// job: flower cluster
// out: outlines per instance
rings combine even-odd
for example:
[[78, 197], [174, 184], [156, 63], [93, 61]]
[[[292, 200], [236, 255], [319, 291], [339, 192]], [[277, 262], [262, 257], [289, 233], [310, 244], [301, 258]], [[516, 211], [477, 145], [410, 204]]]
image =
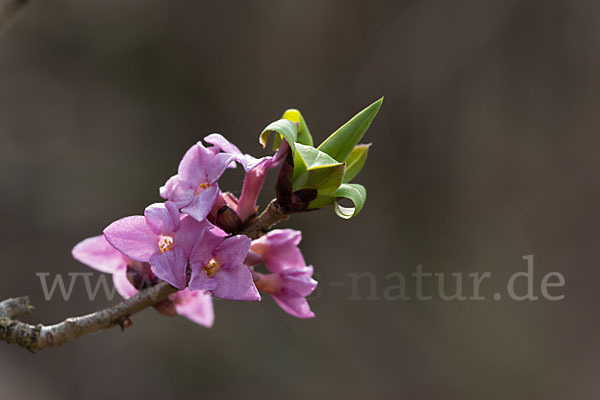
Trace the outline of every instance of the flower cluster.
[[[287, 110], [282, 119], [268, 125], [260, 136], [264, 146], [270, 134], [274, 133], [275, 155], [259, 158], [245, 154], [221, 135], [211, 134], [190, 148], [182, 158], [177, 171], [158, 191], [165, 202], [148, 205], [142, 215], [125, 217], [110, 224], [101, 235], [86, 239], [75, 246], [72, 252], [75, 259], [99, 271], [112, 274], [115, 287], [123, 297], [130, 298], [139, 291], [164, 281], [179, 290], [153, 307], [165, 315], [181, 315], [200, 325], [210, 327], [214, 320], [212, 297], [233, 300], [252, 301], [261, 300], [260, 292], [269, 294], [284, 311], [298, 318], [314, 317], [306, 299], [318, 284], [312, 277], [314, 267], [307, 265], [298, 247], [302, 233], [291, 229], [260, 231], [251, 238], [242, 232], [257, 220], [257, 200], [269, 170], [280, 167], [275, 193], [278, 206], [285, 215], [332, 205], [338, 215], [347, 218], [356, 215], [364, 203], [366, 192], [362, 186], [349, 183], [362, 167], [369, 146], [357, 144], [379, 108], [381, 100], [361, 112], [331, 136], [318, 148], [312, 147], [312, 138], [300, 113], [296, 110]], [[219, 180], [226, 170], [240, 165], [246, 173], [240, 197], [220, 190]], [[338, 203], [341, 198], [351, 199], [354, 208], [341, 207]], [[256, 269], [263, 263], [265, 272]]]

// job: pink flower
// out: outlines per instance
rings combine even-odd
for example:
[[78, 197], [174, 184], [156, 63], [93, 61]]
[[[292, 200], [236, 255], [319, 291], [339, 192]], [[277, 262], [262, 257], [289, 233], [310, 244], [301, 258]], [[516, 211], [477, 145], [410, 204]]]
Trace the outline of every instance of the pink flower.
[[260, 300], [260, 296], [254, 284], [251, 271], [243, 262], [247, 255], [250, 247], [251, 241], [248, 237], [241, 235], [226, 238], [216, 235], [208, 230], [204, 230], [190, 256], [190, 262], [192, 273], [189, 285], [190, 290], [207, 290], [217, 297], [233, 300]]
[[[109, 244], [103, 235], [87, 238], [76, 245], [72, 250], [73, 258], [101, 272], [112, 274], [115, 289], [123, 298], [130, 298], [139, 291], [134, 284], [139, 278], [147, 284], [152, 284], [155, 278], [149, 268], [149, 264], [133, 260], [125, 256]], [[179, 314], [200, 325], [207, 327], [212, 327], [214, 320], [214, 312], [212, 302], [212, 298], [208, 292], [202, 291], [190, 291], [186, 289], [170, 295], [168, 299], [158, 304], [155, 308], [163, 314], [171, 315], [170, 309], [174, 309], [175, 313]], [[148, 275], [139, 276], [142, 271]]]
[[301, 239], [301, 232], [288, 229], [271, 231], [264, 236], [252, 242], [250, 255], [246, 258], [249, 263], [256, 264], [259, 260], [257, 256], [261, 257], [266, 267], [271, 273], [266, 275], [254, 271], [255, 286], [261, 291], [271, 294], [278, 305], [286, 312], [299, 318], [310, 318], [314, 316], [306, 299], [314, 290], [318, 283], [312, 278], [313, 272], [313, 266], [307, 266], [301, 253], [297, 246]]
[[198, 221], [202, 221], [210, 212], [219, 194], [218, 180], [234, 158], [232, 155], [224, 153], [215, 154], [214, 151], [206, 149], [200, 141], [188, 150], [180, 162], [177, 175], [170, 178], [160, 190], [160, 196], [172, 202], [185, 213], [189, 215]]
[[221, 135], [216, 133], [203, 138], [206, 142], [211, 144], [225, 153], [232, 155], [237, 162], [241, 164], [246, 174], [243, 185], [241, 196], [235, 210], [238, 214], [242, 222], [256, 212], [256, 208], [257, 200], [265, 180], [267, 171], [279, 165], [289, 148], [284, 140], [274, 157], [269, 156], [258, 159], [248, 154], [244, 154], [234, 145]]
[[181, 218], [176, 206], [170, 202], [153, 204], [147, 207], [143, 216], [134, 216], [126, 217], [114, 222], [104, 230], [105, 238], [112, 246], [131, 259], [142, 262], [149, 262], [153, 273], [159, 278], [179, 289], [185, 289], [187, 280], [186, 273], [189, 255], [201, 232], [211, 226], [207, 221], [199, 222], [190, 217]]
[[304, 258], [298, 246], [302, 238], [302, 232], [290, 229], [276, 229], [269, 232], [260, 238], [252, 241], [251, 251], [260, 255], [263, 261], [269, 270], [276, 273], [284, 270], [306, 266]]

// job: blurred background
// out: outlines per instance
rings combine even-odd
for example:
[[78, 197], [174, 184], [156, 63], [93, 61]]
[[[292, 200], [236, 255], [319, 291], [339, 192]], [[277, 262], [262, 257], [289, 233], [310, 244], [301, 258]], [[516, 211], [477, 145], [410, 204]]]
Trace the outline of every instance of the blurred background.
[[[301, 109], [317, 143], [373, 100], [385, 95], [385, 103], [364, 140], [373, 143], [367, 165], [356, 180], [368, 188], [367, 206], [355, 220], [342, 221], [329, 210], [293, 216], [285, 225], [304, 231], [301, 246], [308, 263], [314, 264], [321, 286], [310, 301], [318, 318], [300, 321], [282, 312], [268, 296], [260, 303], [216, 301], [216, 326], [207, 330], [179, 317], [166, 318], [150, 309], [137, 316], [124, 334], [118, 328], [32, 355], [14, 345], [0, 345], [0, 385], [4, 398], [33, 399], [178, 398], [355, 399], [373, 398], [466, 399], [596, 399], [600, 391], [596, 365], [600, 356], [598, 283], [600, 175], [598, 169], [600, 82], [600, 4], [587, 1], [278, 1], [87, 1], [35, 1], [0, 41], [0, 298], [29, 295], [37, 309], [26, 321], [50, 323], [114, 304], [101, 297], [90, 303], [82, 284], [76, 285], [71, 302], [57, 297], [46, 303], [36, 272], [62, 273], [90, 271], [70, 258], [71, 247], [85, 237], [95, 235], [116, 218], [141, 213], [146, 205], [159, 200], [158, 188], [174, 172], [187, 147], [211, 132], [221, 132], [247, 153], [265, 154], [256, 141], [260, 130], [290, 106]], [[414, 280], [407, 279], [408, 301], [368, 300], [370, 286], [361, 280], [357, 301], [348, 274], [370, 270], [376, 278], [376, 296], [397, 282], [384, 279], [395, 271], [409, 277], [419, 264], [427, 272], [493, 273], [481, 288], [485, 301], [414, 300]], [[492, 300], [492, 293], [505, 291], [508, 277], [527, 268], [522, 256], [535, 255], [534, 289], [539, 301]], [[567, 296], [556, 303], [541, 298], [540, 279], [552, 270], [563, 274], [567, 284], [550, 292]], [[242, 176], [239, 169], [225, 174], [221, 186], [239, 194]], [[434, 294], [437, 286], [426, 284], [425, 293]], [[262, 204], [272, 196], [267, 189]]]

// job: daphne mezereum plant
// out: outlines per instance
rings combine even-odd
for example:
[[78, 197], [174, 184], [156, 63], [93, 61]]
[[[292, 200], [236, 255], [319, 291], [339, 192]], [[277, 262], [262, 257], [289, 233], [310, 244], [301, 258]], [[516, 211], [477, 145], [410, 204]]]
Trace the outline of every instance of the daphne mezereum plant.
[[[364, 166], [370, 145], [359, 143], [383, 103], [381, 98], [360, 112], [316, 147], [302, 114], [296, 109], [287, 110], [280, 119], [268, 125], [258, 139], [264, 148], [272, 135], [274, 155], [260, 158], [245, 154], [220, 134], [211, 134], [190, 148], [182, 158], [177, 171], [159, 190], [164, 202], [148, 205], [142, 215], [125, 217], [110, 224], [101, 235], [86, 239], [75, 246], [72, 252], [75, 259], [99, 271], [112, 274], [115, 289], [126, 299], [115, 306], [80, 317], [69, 318], [52, 326], [32, 325], [13, 319], [32, 311], [27, 297], [9, 299], [0, 303], [0, 340], [20, 345], [31, 351], [59, 345], [86, 334], [116, 326], [123, 328], [131, 324], [130, 316], [150, 306], [166, 315], [179, 314], [200, 325], [210, 328], [214, 320], [212, 296], [229, 300], [255, 301], [261, 299], [261, 293], [270, 295], [284, 311], [298, 318], [315, 317], [306, 299], [316, 287], [312, 266], [307, 265], [298, 247], [302, 232], [289, 229], [270, 229], [289, 215], [331, 206], [338, 216], [347, 220], [360, 212], [366, 200], [366, 190], [362, 185], [351, 182]], [[227, 170], [239, 166], [245, 170], [245, 177], [239, 199], [219, 187], [219, 179]], [[267, 172], [278, 168], [274, 199], [259, 215], [257, 203]], [[353, 207], [341, 206], [343, 198], [352, 203]], [[262, 264], [268, 273], [259, 272], [254, 268]]]

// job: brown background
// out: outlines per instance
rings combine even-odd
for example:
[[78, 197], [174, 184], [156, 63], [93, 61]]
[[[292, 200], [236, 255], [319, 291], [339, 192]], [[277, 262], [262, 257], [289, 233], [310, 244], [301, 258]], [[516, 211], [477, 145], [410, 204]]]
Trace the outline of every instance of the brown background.
[[[358, 179], [370, 191], [366, 207], [359, 217], [349, 222], [335, 218], [329, 210], [294, 217], [288, 225], [304, 230], [302, 248], [308, 262], [314, 264], [323, 287], [312, 303], [318, 318], [304, 322], [286, 315], [267, 297], [260, 303], [216, 302], [217, 322], [209, 331], [180, 318], [165, 318], [150, 310], [135, 317], [133, 327], [122, 334], [117, 329], [32, 355], [14, 346], [0, 345], [0, 386], [3, 398], [27, 399], [186, 398], [306, 398], [589, 399], [598, 398], [598, 285], [600, 172], [599, 167], [600, 44], [599, 3], [588, 1], [248, 1], [36, 1], [0, 42], [0, 298], [28, 294], [38, 308], [28, 321], [53, 322], [109, 305], [106, 300], [87, 301], [83, 285], [77, 284], [72, 300], [45, 302], [36, 272], [64, 273], [89, 271], [70, 258], [70, 249], [80, 239], [97, 234], [114, 219], [141, 212], [146, 205], [159, 200], [156, 189], [173, 173], [185, 149], [208, 133], [220, 131], [247, 152], [262, 154], [256, 139], [260, 130], [288, 107], [301, 108], [317, 142], [323, 139], [351, 115], [384, 94], [387, 100], [365, 139], [373, 143], [368, 164]], [[389, 285], [385, 275], [398, 270], [408, 276], [421, 264], [428, 272], [492, 272], [493, 278], [481, 287], [488, 301], [421, 301], [349, 300], [352, 290], [347, 273], [371, 271], [376, 278], [378, 296]], [[522, 256], [534, 253], [536, 295], [543, 275], [554, 270], [565, 275], [564, 301], [492, 301], [492, 293], [503, 292], [510, 274], [526, 269]], [[239, 192], [240, 174], [231, 171], [221, 185]], [[408, 280], [408, 295], [414, 294], [414, 281]]]

